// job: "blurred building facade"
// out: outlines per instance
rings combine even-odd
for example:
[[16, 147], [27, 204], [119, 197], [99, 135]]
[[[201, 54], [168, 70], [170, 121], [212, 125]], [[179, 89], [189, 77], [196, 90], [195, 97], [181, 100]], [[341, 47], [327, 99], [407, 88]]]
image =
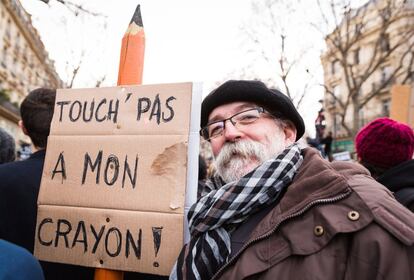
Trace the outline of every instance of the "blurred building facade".
[[10, 132], [15, 138], [18, 145], [22, 142], [30, 143], [30, 141], [20, 130], [18, 126], [18, 122], [20, 118], [19, 109], [20, 104], [30, 90], [40, 87], [60, 88], [63, 84], [54, 67], [54, 62], [50, 59], [37, 31], [33, 26], [31, 21], [31, 17], [23, 8], [18, 0], [0, 0], [0, 126]]
[[[327, 50], [321, 56], [324, 73], [324, 84], [326, 89], [323, 102], [324, 114], [326, 121], [326, 131], [331, 131], [335, 139], [333, 150], [342, 151], [346, 150], [353, 152], [353, 138], [356, 131], [367, 123], [376, 118], [384, 116], [390, 116], [390, 111], [392, 99], [391, 89], [394, 85], [403, 84], [414, 84], [414, 76], [412, 69], [414, 54], [414, 36], [407, 35], [414, 30], [414, 0], [371, 0], [359, 9], [350, 11], [333, 32], [326, 37]], [[342, 124], [340, 101], [348, 107], [343, 120], [346, 125], [353, 128], [352, 132], [346, 130]], [[360, 104], [365, 101], [365, 105], [358, 110], [353, 110], [354, 101]], [[386, 6], [391, 3], [402, 10], [397, 15], [394, 6]], [[386, 26], [384, 20], [389, 20]], [[338, 40], [342, 40], [339, 44]]]

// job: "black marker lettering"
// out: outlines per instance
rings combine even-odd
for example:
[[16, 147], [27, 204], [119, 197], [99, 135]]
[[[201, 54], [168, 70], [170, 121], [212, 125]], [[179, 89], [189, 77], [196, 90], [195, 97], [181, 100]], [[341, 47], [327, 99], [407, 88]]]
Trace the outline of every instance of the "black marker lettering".
[[[59, 242], [59, 239], [61, 236], [64, 237], [65, 243], [65, 247], [69, 249], [69, 245], [67, 236], [70, 231], [71, 231], [72, 227], [69, 221], [68, 221], [64, 219], [59, 219], [57, 222], [57, 226], [55, 242], [54, 246], [57, 247]], [[64, 232], [62, 228], [61, 229], [62, 224], [64, 224], [66, 225], [66, 229]]]
[[101, 106], [107, 102], [106, 98], [102, 99], [104, 100], [101, 100], [97, 106], [95, 113], [95, 118], [98, 122], [102, 122], [102, 121], [106, 120], [106, 115], [102, 118], [100, 118], [98, 114]]
[[134, 251], [136, 257], [139, 259], [141, 258], [141, 245], [142, 235], [142, 231], [143, 230], [139, 229], [138, 236], [138, 238], [135, 245], [135, 243], [133, 237], [129, 230], [127, 230], [126, 237], [126, 250], [125, 255], [126, 253], [126, 258], [128, 258], [130, 254], [130, 245], [131, 245]]
[[[114, 155], [110, 154], [112, 155], [109, 155], [107, 160], [105, 169], [104, 180], [107, 185], [113, 185], [116, 181], [118, 177], [119, 171], [119, 162], [118, 158]], [[108, 170], [109, 168], [113, 169], [113, 175], [111, 180], [109, 182], [108, 177]]]
[[163, 120], [165, 123], [171, 121], [173, 118], [175, 114], [174, 111], [173, 107], [168, 103], [174, 100], [176, 100], [177, 99], [173, 96], [170, 96], [166, 101], [165, 105], [167, 105], [165, 106], [169, 109], [170, 113], [170, 115], [167, 119], [165, 116], [163, 111], [162, 116]]
[[155, 256], [156, 258], [159, 251], [161, 244], [161, 239], [162, 231], [163, 227], [152, 227], [153, 236], [154, 248], [155, 254]]
[[119, 100], [117, 99], [115, 103], [115, 108], [113, 108], [113, 101], [115, 100], [110, 100], [109, 104], [108, 119], [111, 120], [113, 115], [113, 123], [115, 123], [117, 122], [117, 118], [119, 105]]
[[102, 237], [105, 229], [105, 226], [103, 225], [100, 230], [98, 234], [96, 232], [95, 227], [94, 229], [93, 225], [90, 225], [91, 230], [95, 238], [95, 242], [92, 251], [93, 255], [96, 252], [97, 248]]
[[[88, 246], [87, 242], [87, 238], [85, 226], [84, 221], [79, 221], [77, 228], [72, 244], [72, 249], [76, 244], [77, 243], [83, 243], [84, 247], [84, 252], [87, 252]], [[82, 239], [78, 239], [81, 232], [82, 230]]]
[[[69, 117], [72, 122], [74, 122], [78, 120], [80, 118], [82, 109], [82, 105], [80, 101], [74, 101], [71, 105], [69, 112]], [[75, 115], [76, 117], [73, 116], [73, 110], [75, 106], [75, 104], [78, 104], [79, 108], [77, 113], [77, 117], [75, 113]]]
[[135, 163], [134, 171], [134, 175], [132, 178], [131, 174], [131, 170], [128, 163], [128, 158], [126, 154], [125, 160], [123, 176], [122, 181], [122, 188], [124, 188], [125, 181], [126, 175], [127, 173], [129, 178], [133, 189], [135, 188], [136, 184], [136, 179], [138, 163], [138, 156], [136, 156]]
[[[138, 99], [137, 121], [140, 121], [141, 117], [142, 114], [148, 112], [150, 108], [151, 102], [149, 98], [143, 97]], [[145, 104], [145, 107], [142, 106]]]
[[157, 124], [160, 124], [161, 110], [159, 95], [160, 94], [157, 94], [152, 107], [151, 114], [149, 118], [149, 120], [152, 120], [152, 117], [155, 116], [156, 116]]
[[40, 223], [38, 227], [38, 232], [37, 236], [38, 236], [39, 243], [45, 246], [50, 246], [52, 244], [53, 240], [47, 242], [43, 240], [42, 240], [41, 236], [41, 232], [43, 227], [46, 223], [53, 223], [53, 220], [50, 218], [44, 218]]
[[[53, 171], [52, 172], [52, 180], [53, 180], [56, 173], [61, 173], [62, 184], [63, 184], [63, 180], [66, 180], [66, 175], [65, 162], [63, 154], [63, 152], [62, 151], [59, 155], [58, 160]], [[60, 165], [60, 170], [57, 170], [59, 163]]]
[[[118, 256], [121, 250], [122, 238], [121, 232], [116, 228], [115, 227], [111, 227], [108, 231], [105, 238], [105, 249], [106, 251], [109, 256], [114, 257]], [[116, 242], [116, 251], [112, 253], [109, 250], [109, 238], [111, 233], [113, 233], [114, 231]]]
[[92, 165], [92, 161], [88, 153], [85, 154], [84, 161], [84, 166], [82, 178], [82, 185], [85, 183], [86, 179], [87, 171], [89, 165], [91, 167], [91, 171], [94, 172], [97, 167], [96, 182], [96, 184], [99, 184], [99, 179], [101, 166], [102, 158], [102, 149], [98, 154], [96, 159], [95, 160], [95, 161]]
[[88, 102], [86, 100], [84, 103], [83, 117], [83, 121], [88, 122], [92, 120], [94, 108], [95, 107], [95, 103], [94, 98], [90, 104], [90, 113], [88, 118], [86, 115], [87, 107]]
[[63, 109], [64, 105], [66, 105], [70, 104], [70, 101], [60, 101], [56, 103], [59, 107], [60, 105], [60, 109], [59, 122], [62, 122]]

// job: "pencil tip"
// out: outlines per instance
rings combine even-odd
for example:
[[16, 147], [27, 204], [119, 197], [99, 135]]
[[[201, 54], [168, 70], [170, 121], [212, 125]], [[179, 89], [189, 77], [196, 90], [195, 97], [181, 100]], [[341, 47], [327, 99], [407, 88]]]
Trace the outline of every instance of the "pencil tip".
[[130, 24], [133, 22], [137, 24], [138, 26], [143, 27], [142, 17], [141, 16], [140, 6], [139, 3], [130, 22]]

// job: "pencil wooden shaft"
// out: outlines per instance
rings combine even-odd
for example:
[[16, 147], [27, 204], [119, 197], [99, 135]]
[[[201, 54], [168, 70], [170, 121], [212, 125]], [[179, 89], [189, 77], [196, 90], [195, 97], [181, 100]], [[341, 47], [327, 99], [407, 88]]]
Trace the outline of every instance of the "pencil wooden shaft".
[[[140, 6], [138, 5], [127, 30], [122, 40], [118, 79], [118, 85], [125, 85], [142, 84], [145, 44], [145, 38], [142, 21], [140, 10]], [[95, 271], [94, 280], [123, 280], [125, 272], [100, 268], [96, 268]]]

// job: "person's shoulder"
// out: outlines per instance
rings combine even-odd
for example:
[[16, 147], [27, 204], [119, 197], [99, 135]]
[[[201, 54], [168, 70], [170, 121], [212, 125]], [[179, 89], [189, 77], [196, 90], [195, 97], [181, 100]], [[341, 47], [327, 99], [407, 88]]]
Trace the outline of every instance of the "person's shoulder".
[[13, 189], [18, 186], [31, 185], [35, 185], [39, 184], [38, 180], [40, 179], [42, 172], [43, 165], [43, 161], [33, 160], [29, 160], [17, 161], [8, 163], [0, 165], [0, 189], [4, 190], [9, 189]]
[[365, 168], [358, 164], [340, 163], [337, 166], [339, 171], [346, 179], [348, 184], [352, 189], [359, 196], [372, 212], [375, 222], [406, 245], [414, 245], [414, 214], [396, 200], [391, 192], [384, 186], [373, 179]]
[[0, 177], [7, 176], [11, 175], [12, 173], [10, 172], [13, 172], [19, 169], [20, 169], [21, 165], [22, 165], [22, 161], [13, 161], [15, 162], [11, 162], [5, 163], [0, 165]]
[[3, 240], [0, 240], [0, 279], [32, 279], [37, 280], [44, 279], [43, 273], [41, 267], [39, 263], [30, 252], [21, 247]]
[[35, 154], [30, 157], [29, 158], [24, 160], [11, 162], [3, 164], [0, 165], [0, 174], [8, 174], [8, 172], [13, 171], [17, 171], [27, 169], [31, 169], [37, 166], [38, 166], [42, 167], [44, 162], [44, 153]]

